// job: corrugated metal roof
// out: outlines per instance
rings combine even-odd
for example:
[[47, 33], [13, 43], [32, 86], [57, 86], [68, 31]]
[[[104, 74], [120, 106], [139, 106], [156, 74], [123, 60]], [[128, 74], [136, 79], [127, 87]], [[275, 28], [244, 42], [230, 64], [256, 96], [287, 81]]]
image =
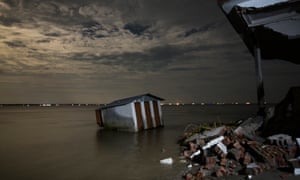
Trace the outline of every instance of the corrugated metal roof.
[[163, 101], [164, 99], [153, 95], [149, 93], [145, 94], [135, 96], [122, 99], [117, 100], [110, 103], [102, 107], [101, 108], [101, 109], [105, 109], [117, 106], [119, 106], [127, 104], [134, 102], [136, 102], [151, 101], [156, 100]]
[[218, 0], [219, 4], [223, 5], [222, 6], [222, 9], [227, 13], [228, 13], [232, 10], [234, 6], [237, 6], [245, 8], [262, 8], [275, 5], [278, 4], [290, 1], [292, 0]]
[[249, 7], [260, 8], [273, 5], [284, 2], [286, 2], [289, 0], [248, 0], [244, 2], [238, 4], [238, 6], [243, 7]]

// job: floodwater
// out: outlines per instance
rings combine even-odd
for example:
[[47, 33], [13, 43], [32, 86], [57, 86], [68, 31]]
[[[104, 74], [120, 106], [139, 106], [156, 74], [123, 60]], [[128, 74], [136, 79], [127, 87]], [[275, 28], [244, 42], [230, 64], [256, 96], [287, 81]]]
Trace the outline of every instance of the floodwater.
[[[186, 165], [179, 162], [179, 147], [177, 141], [184, 131], [185, 127], [189, 124], [199, 124], [202, 122], [216, 122], [234, 121], [247, 118], [254, 115], [257, 107], [250, 105], [216, 105], [214, 106], [187, 105], [183, 106], [163, 106], [162, 111], [165, 127], [156, 129], [149, 130], [138, 133], [132, 133], [113, 131], [109, 131], [97, 128], [94, 107], [0, 107], [0, 179], [7, 180], [23, 179], [38, 180], [61, 180], [112, 179], [135, 180], [139, 179], [148, 180], [166, 180], [181, 179], [181, 175]], [[170, 157], [174, 159], [173, 165], [164, 165], [160, 164], [159, 160]]]

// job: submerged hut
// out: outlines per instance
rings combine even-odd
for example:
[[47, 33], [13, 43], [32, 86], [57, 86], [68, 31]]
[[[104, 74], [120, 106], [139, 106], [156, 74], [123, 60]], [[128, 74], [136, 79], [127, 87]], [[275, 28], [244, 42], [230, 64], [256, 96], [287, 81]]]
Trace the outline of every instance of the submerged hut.
[[127, 98], [114, 101], [111, 103], [97, 109], [96, 110], [96, 114], [97, 124], [101, 127], [120, 130], [124, 131], [137, 132], [145, 129], [149, 129], [163, 126], [162, 113], [160, 104], [160, 100], [161, 101], [165, 100], [161, 98], [148, 93], [149, 94], [145, 94]]

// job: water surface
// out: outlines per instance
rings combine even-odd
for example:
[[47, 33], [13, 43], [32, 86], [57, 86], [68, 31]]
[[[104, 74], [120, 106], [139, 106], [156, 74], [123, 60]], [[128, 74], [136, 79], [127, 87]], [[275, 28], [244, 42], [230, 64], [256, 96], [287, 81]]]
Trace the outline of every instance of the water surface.
[[[155, 180], [181, 179], [181, 175], [185, 165], [180, 163], [178, 158], [179, 152], [179, 147], [177, 143], [178, 138], [182, 135], [185, 128], [189, 123], [198, 124], [202, 122], [208, 122], [217, 121], [221, 122], [228, 121], [233, 121], [247, 118], [255, 114], [256, 110], [255, 106], [244, 105], [214, 106], [163, 106], [162, 110], [165, 127], [157, 129], [149, 130], [138, 133], [131, 133], [101, 130], [97, 127], [94, 111], [95, 107], [24, 107], [20, 108], [10, 107], [0, 107], [0, 179], [7, 180], [23, 179], [40, 180], [52, 180], [115, 179], [132, 180], [136, 179]], [[173, 165], [160, 165], [159, 160], [167, 157], [171, 157], [175, 160]]]

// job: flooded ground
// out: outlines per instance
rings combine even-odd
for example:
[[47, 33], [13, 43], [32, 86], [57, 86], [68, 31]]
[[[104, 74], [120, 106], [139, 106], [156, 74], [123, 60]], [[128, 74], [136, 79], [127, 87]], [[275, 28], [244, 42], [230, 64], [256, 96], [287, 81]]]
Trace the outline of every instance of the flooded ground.
[[[227, 105], [209, 106], [191, 105], [189, 106], [163, 106], [162, 109], [165, 127], [136, 133], [131, 133], [101, 130], [97, 127], [95, 118], [94, 107], [26, 107], [22, 108], [6, 107], [0, 108], [0, 179], [10, 180], [19, 179], [43, 180], [106, 179], [119, 179], [132, 180], [136, 179], [155, 180], [181, 179], [181, 174], [185, 164], [181, 164], [178, 159], [179, 151], [179, 147], [177, 143], [178, 138], [183, 134], [184, 129], [188, 124], [215, 121], [219, 122], [232, 121], [248, 118], [256, 113], [256, 107], [251, 105]], [[159, 163], [159, 159], [170, 157], [174, 159], [173, 165], [163, 165]]]

